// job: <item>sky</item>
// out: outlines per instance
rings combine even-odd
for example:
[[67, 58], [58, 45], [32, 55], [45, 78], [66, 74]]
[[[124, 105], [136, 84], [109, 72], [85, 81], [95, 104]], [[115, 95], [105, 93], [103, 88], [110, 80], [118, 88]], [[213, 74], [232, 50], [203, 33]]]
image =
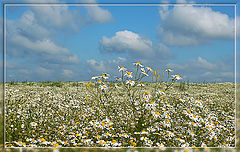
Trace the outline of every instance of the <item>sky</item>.
[[[120, 5], [46, 5], [17, 5], [12, 4], [6, 6], [6, 33], [5, 37], [6, 43], [6, 81], [85, 81], [90, 80], [92, 76], [99, 75], [106, 72], [110, 73], [112, 80], [115, 76], [119, 76], [118, 66], [124, 66], [130, 71], [134, 70], [133, 63], [140, 61], [144, 66], [149, 66], [157, 70], [163, 71], [169, 67], [175, 71], [171, 74], [178, 74], [183, 78], [182, 81], [199, 82], [234, 82], [235, 30], [235, 9], [233, 5]], [[176, 2], [184, 4], [195, 3], [181, 0]], [[98, 3], [93, 0], [85, 0], [82, 2], [91, 3]], [[50, 1], [56, 3], [62, 2], [55, 0]]]

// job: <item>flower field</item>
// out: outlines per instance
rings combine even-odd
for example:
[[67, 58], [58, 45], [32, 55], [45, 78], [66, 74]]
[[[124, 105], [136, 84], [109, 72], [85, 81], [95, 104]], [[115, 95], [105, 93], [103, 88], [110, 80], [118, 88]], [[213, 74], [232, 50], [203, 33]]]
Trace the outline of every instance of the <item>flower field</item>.
[[[129, 71], [124, 67], [118, 67], [119, 77], [116, 77], [116, 81], [109, 81], [110, 75], [106, 73], [99, 76], [93, 76], [89, 82], [35, 82], [13, 83], [6, 83], [5, 101], [6, 107], [5, 111], [6, 147], [235, 147], [235, 85], [232, 83], [186, 83], [180, 82], [182, 78], [172, 70], [168, 69], [161, 74], [149, 67], [145, 67], [138, 62], [134, 64], [136, 71]], [[147, 82], [143, 81], [147, 76], [153, 82]]]

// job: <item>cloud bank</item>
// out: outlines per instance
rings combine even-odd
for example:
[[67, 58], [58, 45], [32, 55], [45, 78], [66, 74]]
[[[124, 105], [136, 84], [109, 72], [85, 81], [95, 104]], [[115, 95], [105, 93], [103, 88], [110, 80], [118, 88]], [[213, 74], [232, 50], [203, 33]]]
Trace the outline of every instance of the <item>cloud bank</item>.
[[166, 43], [169, 45], [180, 46], [198, 45], [210, 42], [213, 40], [234, 40], [234, 20], [227, 15], [217, 11], [215, 11], [208, 7], [179, 6], [171, 9], [166, 7], [162, 8], [159, 8], [159, 13], [161, 21], [161, 24], [158, 28], [159, 37]]

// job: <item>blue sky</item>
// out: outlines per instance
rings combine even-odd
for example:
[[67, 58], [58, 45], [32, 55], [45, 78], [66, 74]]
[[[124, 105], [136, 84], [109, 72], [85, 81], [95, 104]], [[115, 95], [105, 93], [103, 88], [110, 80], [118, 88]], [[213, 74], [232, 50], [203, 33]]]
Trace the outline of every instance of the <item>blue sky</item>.
[[[234, 81], [234, 6], [224, 6], [220, 5], [216, 6], [195, 5], [181, 6], [174, 5], [170, 6], [161, 6], [157, 5], [145, 6], [94, 5], [84, 6], [41, 6], [7, 5], [6, 14], [7, 69], [7, 81], [39, 81], [50, 80], [55, 81], [59, 80], [64, 81], [84, 81], [89, 80], [92, 76], [101, 74], [105, 72], [110, 73], [112, 77], [118, 75], [117, 66], [126, 66], [129, 70], [133, 69], [132, 63], [139, 61], [145, 65], [162, 70], [169, 68], [174, 69], [174, 74], [179, 74], [183, 77], [183, 81], [202, 82], [202, 81], [215, 82], [219, 82]], [[51, 2], [60, 2], [54, 0]], [[88, 2], [96, 2], [92, 0]], [[188, 3], [183, 1], [178, 2]]]

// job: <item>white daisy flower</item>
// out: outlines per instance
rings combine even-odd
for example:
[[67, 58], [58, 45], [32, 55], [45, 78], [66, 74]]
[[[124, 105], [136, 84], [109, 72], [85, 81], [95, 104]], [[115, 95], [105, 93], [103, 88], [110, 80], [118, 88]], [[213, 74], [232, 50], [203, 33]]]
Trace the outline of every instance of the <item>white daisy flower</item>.
[[179, 74], [175, 75], [172, 75], [173, 78], [177, 80], [183, 79], [178, 75]]
[[100, 86], [101, 90], [106, 90], [108, 88], [107, 85], [102, 85]]
[[123, 66], [121, 67], [118, 66], [118, 68], [119, 72], [124, 71], [128, 70], [124, 67]]
[[132, 72], [126, 72], [124, 76], [128, 76], [126, 77], [131, 78], [134, 76], [132, 76]]
[[127, 80], [126, 83], [126, 84], [130, 84], [132, 87], [135, 83], [135, 82], [131, 80]]
[[37, 126], [37, 123], [35, 122], [31, 122], [30, 125], [34, 127], [35, 126]]
[[142, 83], [140, 83], [136, 86], [146, 86]]
[[169, 68], [165, 70], [167, 71], [165, 72], [172, 72], [175, 71]]
[[146, 70], [149, 71], [153, 72], [152, 68], [150, 67], [146, 67]]
[[143, 65], [139, 62], [133, 63], [134, 66], [138, 66], [143, 67]]
[[94, 77], [90, 78], [94, 80], [99, 78], [99, 76], [92, 76]]

